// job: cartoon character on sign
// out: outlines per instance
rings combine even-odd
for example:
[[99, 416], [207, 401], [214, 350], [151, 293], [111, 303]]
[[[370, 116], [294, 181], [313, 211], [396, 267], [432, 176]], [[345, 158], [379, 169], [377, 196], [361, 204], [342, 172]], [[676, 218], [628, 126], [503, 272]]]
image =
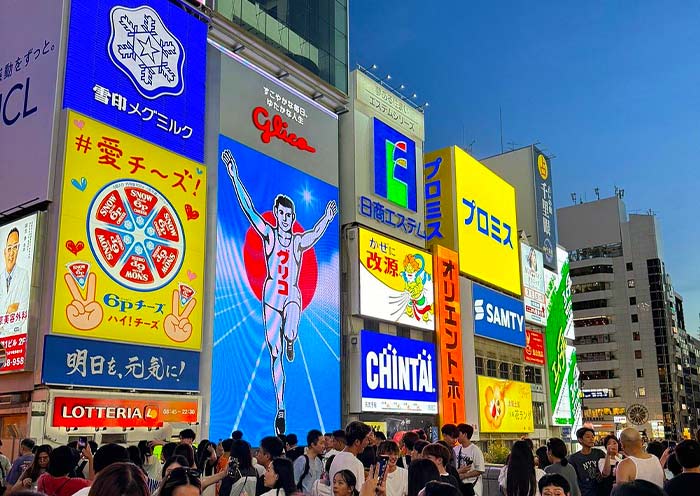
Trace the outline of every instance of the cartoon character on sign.
[[486, 388], [484, 399], [484, 409], [485, 419], [495, 430], [499, 429], [506, 416], [506, 398], [507, 392], [510, 386], [510, 383], [505, 383], [492, 386], [490, 385]]
[[270, 355], [272, 377], [276, 395], [277, 412], [274, 423], [276, 434], [284, 434], [286, 427], [286, 418], [284, 401], [285, 377], [283, 361], [281, 354], [284, 346], [288, 362], [294, 361], [294, 344], [298, 334], [298, 328], [303, 306], [299, 282], [300, 274], [304, 267], [301, 262], [303, 253], [313, 247], [324, 234], [336, 215], [337, 211], [336, 201], [328, 202], [324, 214], [316, 223], [313, 229], [301, 232], [293, 232], [296, 217], [294, 202], [287, 196], [278, 194], [273, 205], [274, 224], [265, 219], [255, 208], [251, 198], [241, 181], [235, 160], [230, 150], [226, 149], [220, 154], [230, 176], [241, 209], [263, 243], [267, 271], [261, 296], [263, 307], [263, 321], [265, 329], [265, 339]]
[[425, 272], [425, 262], [424, 257], [420, 254], [407, 254], [403, 262], [404, 269], [401, 273], [405, 283], [405, 292], [408, 296], [409, 300], [405, 307], [405, 312], [409, 317], [413, 317], [417, 320], [429, 321], [433, 313], [432, 302], [428, 300], [429, 293], [426, 289], [426, 285], [431, 279], [429, 274]]

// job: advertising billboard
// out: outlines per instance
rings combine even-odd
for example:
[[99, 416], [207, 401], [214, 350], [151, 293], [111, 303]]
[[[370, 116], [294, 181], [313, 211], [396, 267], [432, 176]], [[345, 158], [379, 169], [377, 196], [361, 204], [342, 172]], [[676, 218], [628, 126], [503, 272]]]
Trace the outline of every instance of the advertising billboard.
[[438, 410], [437, 395], [437, 358], [435, 354], [435, 346], [431, 343], [362, 330], [360, 334], [362, 366], [362, 411], [369, 412], [416, 413], [427, 414], [436, 414]]
[[52, 332], [87, 338], [196, 350], [200, 350], [205, 247], [206, 191], [206, 168], [187, 159], [74, 112], [69, 111], [63, 180]]
[[480, 423], [480, 431], [484, 433], [520, 433], [527, 434], [534, 432], [534, 421], [533, 417], [531, 385], [522, 382], [502, 380], [483, 376], [477, 376], [478, 380]]
[[441, 246], [435, 246], [434, 250], [436, 327], [439, 356], [439, 392], [440, 398], [439, 409], [441, 424], [449, 423], [458, 424], [466, 421], [464, 372], [463, 365], [463, 341], [461, 329], [461, 303], [458, 258], [457, 253]]
[[535, 192], [535, 204], [537, 227], [538, 245], [543, 248], [544, 256], [544, 264], [550, 269], [554, 270], [558, 267], [557, 256], [557, 240], [556, 217], [553, 203], [552, 178], [550, 163], [550, 159], [536, 147], [533, 145], [533, 169]]
[[82, 386], [125, 389], [172, 391], [199, 391], [199, 352], [132, 345], [52, 335], [46, 335], [45, 340], [42, 379], [43, 384], [70, 386]]
[[[12, 187], [3, 188], [3, 193], [0, 197], [0, 212], [6, 212], [18, 207], [50, 200], [52, 147], [58, 66], [60, 47], [63, 0], [4, 0], [0, 26], [3, 38], [0, 50], [0, 111], [2, 117], [2, 131], [0, 135], [0, 149], [2, 153], [2, 182]], [[31, 12], [31, 28], [28, 28], [27, 12]]]
[[523, 297], [525, 309], [525, 318], [526, 322], [544, 326], [546, 321], [545, 280], [543, 266], [543, 256], [540, 251], [526, 244], [521, 242], [521, 257], [523, 288]]
[[27, 369], [32, 369], [32, 365], [26, 368], [28, 331], [30, 312], [31, 288], [38, 214], [34, 214], [1, 226], [0, 227], [0, 247], [2, 251], [2, 259], [0, 263], [0, 373], [20, 371]]
[[521, 295], [521, 281], [515, 190], [512, 186], [458, 147], [453, 147], [426, 154], [424, 170], [426, 206], [426, 237], [431, 245], [439, 244], [458, 251], [460, 258], [460, 270], [467, 275], [496, 286], [515, 295]]
[[472, 291], [474, 319], [474, 334], [480, 336], [520, 347], [525, 347], [526, 343], [523, 302], [519, 300], [493, 290], [484, 286], [474, 283]]
[[166, 423], [199, 423], [199, 405], [197, 400], [188, 400], [170, 399], [166, 400], [145, 398], [135, 399], [125, 399], [114, 397], [87, 397], [57, 396], [53, 400], [52, 426], [60, 428], [132, 428], [145, 427], [152, 428], [161, 427]]
[[[340, 397], [334, 393], [340, 390], [340, 321], [338, 188], [313, 177], [220, 134], [219, 141], [219, 166], [216, 282], [212, 379], [211, 438], [227, 438], [232, 430], [242, 429], [250, 439], [259, 439], [272, 433], [305, 432], [316, 427], [325, 432], [340, 426]], [[260, 181], [260, 171], [264, 172], [275, 181]]]
[[545, 353], [544, 336], [539, 332], [532, 329], [526, 329], [526, 345], [523, 351], [523, 358], [526, 362], [538, 365], [545, 365]]
[[166, 0], [150, 0], [146, 6], [142, 0], [72, 0], [69, 26], [63, 106], [81, 113], [199, 162], [204, 160], [204, 133], [207, 24], [182, 7]]
[[397, 206], [416, 212], [417, 208], [416, 150], [415, 142], [375, 117], [373, 121], [374, 185], [374, 193]]
[[433, 282], [433, 269], [432, 256], [428, 253], [367, 229], [359, 229], [360, 282], [359, 288], [360, 315], [431, 331], [435, 329]]

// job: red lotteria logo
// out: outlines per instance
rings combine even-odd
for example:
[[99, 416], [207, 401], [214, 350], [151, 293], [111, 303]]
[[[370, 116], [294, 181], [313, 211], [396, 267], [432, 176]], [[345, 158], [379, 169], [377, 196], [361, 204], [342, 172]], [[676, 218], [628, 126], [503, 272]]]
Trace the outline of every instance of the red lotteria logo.
[[309, 145], [306, 139], [288, 131], [288, 123], [285, 122], [280, 115], [274, 115], [272, 119], [269, 119], [269, 113], [264, 107], [256, 107], [253, 111], [252, 116], [253, 122], [256, 128], [261, 131], [261, 140], [265, 143], [270, 143], [271, 138], [276, 138], [281, 140], [298, 149], [312, 153], [316, 153], [316, 149]]

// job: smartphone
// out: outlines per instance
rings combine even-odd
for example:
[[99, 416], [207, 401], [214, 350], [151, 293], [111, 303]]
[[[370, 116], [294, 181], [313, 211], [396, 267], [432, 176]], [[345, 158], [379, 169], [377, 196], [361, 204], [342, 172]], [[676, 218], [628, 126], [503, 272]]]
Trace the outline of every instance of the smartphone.
[[380, 455], [378, 462], [379, 466], [378, 481], [377, 487], [382, 485], [386, 476], [387, 468], [388, 468], [389, 456], [387, 455]]
[[675, 451], [675, 448], [677, 444], [676, 442], [670, 442], [669, 445], [669, 452], [672, 453]]
[[88, 444], [88, 440], [86, 436], [80, 436], [78, 439], [77, 445], [78, 447], [78, 451], [82, 451], [87, 445]]

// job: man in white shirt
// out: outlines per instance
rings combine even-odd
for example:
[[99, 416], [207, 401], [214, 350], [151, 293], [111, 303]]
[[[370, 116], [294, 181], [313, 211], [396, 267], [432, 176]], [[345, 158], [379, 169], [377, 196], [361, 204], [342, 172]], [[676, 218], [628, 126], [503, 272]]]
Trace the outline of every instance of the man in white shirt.
[[297, 486], [305, 495], [309, 495], [315, 482], [320, 479], [324, 471], [324, 464], [321, 457], [325, 447], [325, 440], [320, 430], [310, 430], [307, 435], [307, 448], [305, 453], [298, 457], [294, 462], [294, 476]]
[[346, 469], [350, 470], [355, 475], [357, 483], [356, 487], [360, 488], [364, 482], [365, 478], [364, 467], [361, 461], [357, 458], [358, 454], [362, 453], [368, 445], [370, 440], [371, 427], [359, 421], [353, 421], [346, 428], [346, 446], [343, 451], [335, 455], [329, 471], [329, 480], [333, 481], [335, 474], [341, 470]]
[[485, 463], [483, 454], [477, 445], [470, 442], [474, 431], [473, 426], [462, 423], [457, 426], [459, 433], [457, 440], [459, 444], [453, 448], [457, 469], [463, 484], [473, 484], [475, 496], [482, 496], [482, 476], [485, 471]]
[[[30, 287], [29, 274], [27, 270], [16, 265], [20, 247], [20, 236], [18, 228], [12, 228], [8, 234], [3, 252], [4, 268], [0, 273], [0, 315], [9, 315], [28, 310], [29, 305]], [[27, 321], [19, 319], [12, 323], [0, 324], [0, 336], [12, 335], [20, 332], [21, 323]]]

